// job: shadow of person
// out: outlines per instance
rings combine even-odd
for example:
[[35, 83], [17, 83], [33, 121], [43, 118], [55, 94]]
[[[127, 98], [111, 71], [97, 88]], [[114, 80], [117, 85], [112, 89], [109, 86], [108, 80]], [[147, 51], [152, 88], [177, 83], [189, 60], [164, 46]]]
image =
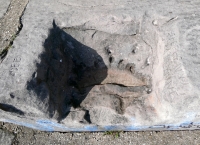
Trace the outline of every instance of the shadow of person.
[[106, 78], [107, 74], [107, 68], [101, 56], [93, 49], [81, 43], [61, 29], [55, 24], [55, 21], [53, 21], [53, 28], [49, 29], [49, 34], [44, 43], [44, 52], [40, 56], [41, 61], [37, 66], [37, 71], [32, 75], [36, 78], [28, 82], [27, 89], [29, 90], [33, 90], [42, 101], [45, 97], [48, 94], [41, 91], [46, 90], [41, 87], [37, 87], [44, 83], [47, 88], [49, 97], [48, 110], [49, 116], [55, 118], [59, 121], [63, 119], [69, 114], [71, 107], [76, 108], [80, 108], [85, 111], [85, 120], [90, 123], [89, 112], [80, 106], [81, 102], [85, 99], [92, 88], [96, 85], [100, 84]]

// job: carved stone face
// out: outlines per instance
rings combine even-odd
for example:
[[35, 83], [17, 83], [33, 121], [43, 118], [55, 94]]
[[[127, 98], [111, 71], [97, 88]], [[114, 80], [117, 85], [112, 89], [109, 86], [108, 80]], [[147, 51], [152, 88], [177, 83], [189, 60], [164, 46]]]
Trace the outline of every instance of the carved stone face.
[[98, 107], [104, 107], [110, 109], [121, 117], [126, 113], [126, 108], [133, 105], [138, 98], [142, 98], [151, 93], [151, 74], [152, 64], [150, 56], [152, 52], [150, 47], [141, 39], [140, 35], [126, 35], [110, 34], [105, 32], [94, 30], [86, 30], [82, 27], [78, 28], [67, 28], [61, 29], [53, 23], [54, 28], [50, 29], [48, 38], [45, 40], [44, 45], [45, 50], [43, 54], [40, 55], [41, 61], [37, 66], [37, 82], [33, 81], [29, 82], [28, 87], [29, 90], [34, 90], [38, 95], [41, 94], [35, 87], [44, 82], [48, 88], [50, 97], [49, 102], [49, 112], [50, 116], [61, 120], [68, 116], [71, 107], [86, 110], [87, 114], [92, 109]]
[[[142, 40], [140, 36], [134, 35], [126, 35], [110, 34], [105, 32], [94, 30], [86, 30], [79, 28], [67, 28], [63, 30], [72, 36], [85, 45], [95, 50], [100, 56], [101, 64], [96, 64], [98, 62], [99, 56], [89, 56], [89, 54], [84, 54], [79, 56], [87, 69], [85, 69], [81, 77], [77, 83], [80, 88], [84, 89], [89, 90], [87, 95], [83, 101], [80, 105], [84, 108], [89, 110], [94, 107], [101, 106], [110, 108], [120, 114], [124, 114], [127, 107], [133, 105], [137, 99], [137, 98], [144, 97], [151, 92], [151, 71], [152, 67], [151, 48]], [[95, 69], [95, 65], [98, 65], [98, 69]]]
[[[52, 122], [60, 121], [68, 128], [63, 128], [60, 124], [56, 125], [57, 131], [69, 131], [69, 126], [76, 130], [77, 125], [91, 131], [90, 125], [94, 125], [99, 130], [113, 130], [105, 126], [114, 125], [117, 129], [136, 130], [140, 127], [158, 125], [173, 125], [171, 129], [181, 129], [183, 124], [187, 124], [198, 127], [200, 117], [199, 113], [200, 95], [200, 79], [199, 75], [200, 67], [200, 25], [199, 5], [198, 1], [153, 1], [146, 2], [142, 1], [122, 0], [109, 0], [105, 1], [91, 0], [52, 0], [36, 1], [30, 0], [20, 20], [22, 28], [19, 29], [13, 44], [3, 37], [5, 44], [12, 44], [12, 47], [7, 51], [8, 46], [1, 57], [0, 68], [0, 120], [21, 124], [20, 123], [34, 125], [31, 127], [47, 130], [45, 126], [52, 126]], [[46, 119], [41, 126], [38, 123], [38, 119], [42, 118]], [[2, 32], [6, 31], [5, 35], [11, 37], [7, 31], [8, 27], [3, 28]], [[150, 129], [161, 129], [160, 126], [155, 126]], [[10, 19], [9, 15], [5, 15], [5, 22], [7, 24], [6, 18]], [[54, 18], [58, 26], [53, 21], [53, 26], [51, 25]], [[123, 129], [119, 125], [125, 126]]]

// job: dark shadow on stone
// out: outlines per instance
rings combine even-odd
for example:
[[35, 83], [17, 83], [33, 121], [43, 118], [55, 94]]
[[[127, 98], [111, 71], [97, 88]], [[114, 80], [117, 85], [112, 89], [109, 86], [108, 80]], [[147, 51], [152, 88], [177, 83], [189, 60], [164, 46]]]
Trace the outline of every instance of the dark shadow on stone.
[[11, 105], [2, 103], [0, 103], [0, 109], [5, 111], [8, 112], [15, 113], [20, 115], [24, 115], [24, 112]]
[[85, 120], [89, 123], [91, 123], [89, 112], [90, 111], [86, 110], [84, 117]]
[[[47, 39], [45, 40], [44, 45], [45, 50], [40, 56], [41, 62], [37, 66], [37, 72], [33, 73], [33, 78], [27, 85], [27, 90], [33, 90], [37, 95], [41, 101], [45, 99], [49, 93], [50, 100], [48, 106], [49, 110], [48, 111], [50, 117], [54, 117], [60, 121], [66, 117], [69, 113], [71, 107], [76, 108], [81, 108], [81, 103], [87, 96], [90, 91], [95, 85], [99, 85], [106, 78], [107, 74], [107, 68], [101, 56], [93, 49], [79, 42], [69, 34], [68, 34], [57, 26], [53, 20], [53, 28], [49, 30], [49, 34]], [[86, 112], [84, 117], [87, 122], [90, 123], [89, 111], [82, 108]]]

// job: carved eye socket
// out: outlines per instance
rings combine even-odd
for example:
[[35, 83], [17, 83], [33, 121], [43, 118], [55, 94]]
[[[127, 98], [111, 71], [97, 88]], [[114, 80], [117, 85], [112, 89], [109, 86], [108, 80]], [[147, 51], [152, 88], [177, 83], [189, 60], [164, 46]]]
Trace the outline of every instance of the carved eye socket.
[[135, 71], [134, 72], [134, 67], [132, 65], [129, 70], [132, 72], [130, 73], [134, 73]]
[[150, 59], [149, 56], [146, 60], [146, 65], [150, 65], [151, 61], [150, 63]]
[[123, 62], [125, 60], [121, 59], [118, 64], [119, 64]]
[[135, 72], [134, 67], [135, 69], [135, 64], [133, 63], [129, 63], [126, 65], [126, 69], [132, 73], [134, 73]]
[[122, 59], [120, 59], [118, 63], [118, 68], [120, 69], [124, 69], [125, 67], [124, 60]]
[[132, 53], [134, 53], [135, 55], [136, 51], [136, 49], [135, 47], [132, 51]]
[[107, 49], [107, 52], [110, 56], [111, 54], [111, 50], [109, 49]]
[[109, 57], [109, 62], [112, 63], [114, 62], [114, 57], [112, 56]]
[[105, 48], [107, 54], [110, 55], [112, 54], [112, 51], [109, 47], [109, 46]]
[[138, 48], [136, 44], [134, 47], [133, 45], [132, 53], [134, 53], [135, 54], [138, 50]]

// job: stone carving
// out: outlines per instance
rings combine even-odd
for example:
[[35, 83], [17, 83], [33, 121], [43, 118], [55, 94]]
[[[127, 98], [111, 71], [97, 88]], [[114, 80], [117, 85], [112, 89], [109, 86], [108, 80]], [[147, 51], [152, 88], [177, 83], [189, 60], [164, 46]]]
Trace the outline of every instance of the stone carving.
[[[80, 131], [87, 130], [112, 130], [114, 125], [117, 129], [138, 130], [145, 126], [148, 128], [155, 125], [158, 129], [160, 125], [163, 129], [174, 128], [170, 126], [176, 123], [178, 130], [182, 127], [181, 123], [189, 122], [190, 127], [192, 121], [199, 118], [198, 108], [199, 104], [198, 53], [198, 41], [199, 33], [198, 16], [189, 17], [191, 12], [187, 11], [187, 15], [179, 15], [184, 10], [177, 10], [173, 9], [173, 13], [169, 10], [163, 11], [166, 5], [173, 8], [175, 3], [181, 8], [185, 6], [181, 3], [177, 3], [162, 2], [162, 4], [157, 1], [149, 2], [155, 6], [150, 9], [148, 3], [137, 2], [136, 6], [133, 1], [114, 2], [110, 0], [105, 3], [101, 1], [91, 1], [88, 5], [84, 4], [80, 1], [62, 1], [44, 0], [43, 3], [47, 5], [47, 10], [43, 9], [42, 5], [35, 5], [35, 1], [30, 0], [24, 15], [22, 18], [23, 27], [13, 44], [7, 55], [0, 65], [0, 105], [1, 121], [5, 121], [17, 123], [26, 122], [20, 125], [30, 126], [37, 129], [42, 127], [42, 130], [51, 130], [72, 131], [80, 129]], [[40, 18], [36, 17], [36, 13], [31, 13], [37, 8], [38, 12], [43, 14]], [[40, 0], [35, 0], [40, 4]], [[53, 2], [50, 6], [49, 2]], [[47, 124], [50, 128], [46, 128]]]

